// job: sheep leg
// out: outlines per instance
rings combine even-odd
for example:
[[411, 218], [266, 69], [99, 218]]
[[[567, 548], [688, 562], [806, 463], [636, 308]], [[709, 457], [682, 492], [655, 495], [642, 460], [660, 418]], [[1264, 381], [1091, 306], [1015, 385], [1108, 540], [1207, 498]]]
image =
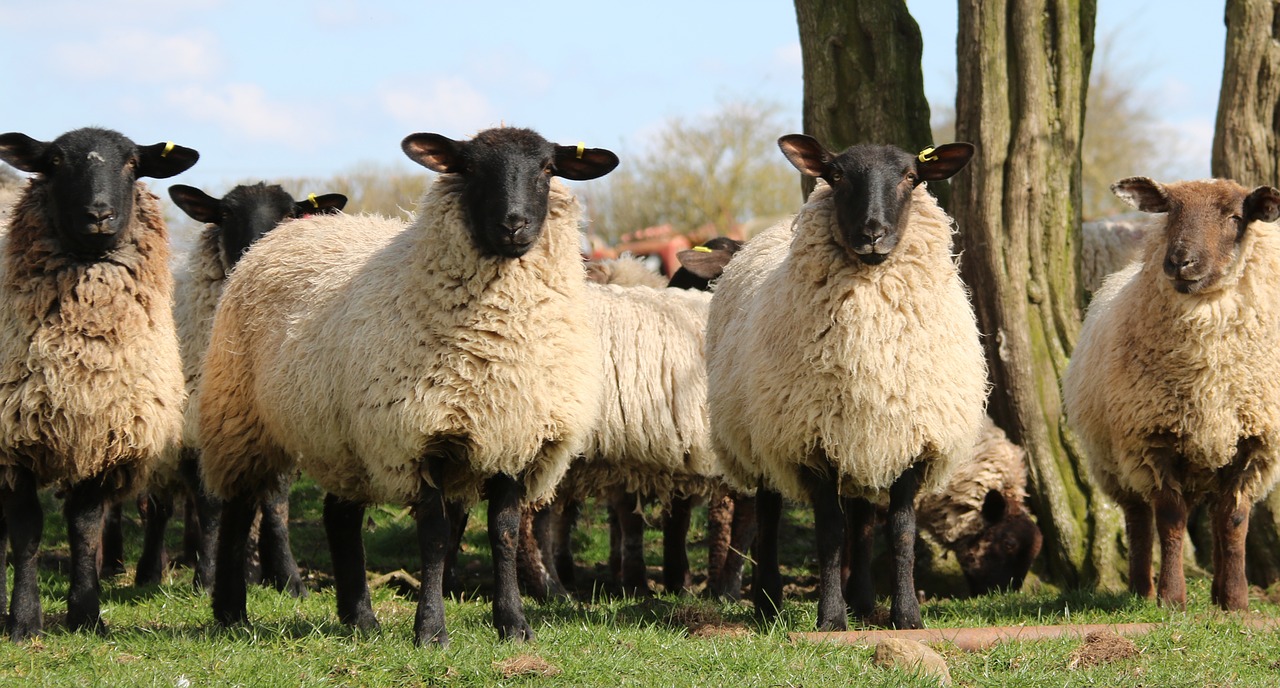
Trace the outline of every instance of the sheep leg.
[[[339, 620], [346, 625], [365, 631], [377, 629], [378, 623], [372, 609], [366, 573], [365, 553], [361, 531], [364, 519], [365, 506], [327, 493], [324, 500], [323, 521], [334, 570], [335, 592]], [[421, 519], [418, 526], [420, 543], [422, 538]], [[424, 594], [420, 594], [420, 614]], [[218, 573], [220, 580], [222, 566], [220, 561]], [[224, 516], [223, 529], [227, 527]]]
[[663, 572], [665, 589], [669, 593], [685, 593], [691, 585], [691, 579], [687, 548], [687, 538], [690, 525], [693, 499], [687, 497], [673, 498], [664, 520], [663, 547]]
[[582, 505], [581, 501], [574, 499], [567, 499], [559, 501], [560, 512], [555, 524], [553, 562], [562, 583], [567, 587], [574, 587], [576, 578], [572, 542], [572, 533], [580, 516]]
[[621, 587], [624, 595], [645, 596], [653, 595], [648, 582], [643, 549], [643, 541], [645, 526], [643, 515], [637, 509], [638, 495], [617, 490], [611, 496], [611, 505], [617, 517], [621, 543]]
[[[9, 547], [8, 546], [8, 526], [3, 514], [3, 509], [0, 509], [0, 615], [7, 615], [7, 607], [8, 597], [6, 572]], [[0, 492], [0, 500], [4, 497]]]
[[178, 474], [187, 493], [183, 506], [183, 556], [186, 564], [195, 569], [203, 550], [204, 531], [200, 517], [198, 496], [202, 491], [202, 484], [199, 474], [199, 451], [188, 447], [182, 447], [178, 467]]
[[1153, 565], [1154, 527], [1152, 506], [1141, 499], [1123, 503], [1126, 533], [1129, 543], [1129, 557], [1128, 566], [1130, 591], [1137, 596], [1148, 599], [1154, 598], [1155, 594], [1152, 571]]
[[782, 499], [781, 494], [763, 487], [757, 490], [756, 499], [757, 535], [755, 545], [754, 588], [754, 606], [758, 614], [767, 621], [776, 617], [781, 608], [782, 598], [782, 582], [778, 557], [778, 537], [781, 519]]
[[292, 553], [288, 525], [289, 513], [289, 494], [292, 480], [284, 479], [280, 488], [272, 493], [260, 506], [262, 518], [258, 545], [262, 564], [263, 580], [279, 590], [299, 599], [307, 597], [307, 589], [302, 580], [298, 565]]
[[875, 507], [869, 500], [862, 498], [853, 498], [845, 501], [849, 531], [847, 539], [849, 568], [849, 576], [846, 583], [845, 597], [853, 614], [864, 621], [870, 618], [874, 612], [876, 603], [872, 565], [874, 550]]
[[745, 553], [751, 549], [756, 539], [757, 527], [756, 496], [733, 494], [733, 513], [730, 531], [730, 542], [723, 566], [718, 589], [713, 591], [714, 597], [732, 600], [738, 600], [741, 596], [743, 571], [745, 564]]
[[545, 504], [533, 513], [532, 529], [535, 541], [538, 547], [538, 564], [544, 577], [547, 594], [549, 598], [558, 598], [565, 599], [570, 596], [559, 576], [558, 572], [553, 564], [554, 550], [553, 543], [555, 519], [555, 512], [551, 504]]
[[609, 528], [610, 545], [607, 565], [611, 577], [616, 583], [622, 579], [622, 535], [618, 512], [611, 503], [607, 508], [607, 521]]
[[218, 531], [217, 548], [212, 595], [212, 607], [215, 621], [221, 625], [228, 626], [247, 621], [247, 581], [245, 564], [248, 535], [257, 510], [257, 499], [242, 495], [228, 500], [223, 505]]
[[707, 516], [707, 582], [706, 591], [708, 595], [714, 598], [719, 596], [724, 587], [725, 563], [729, 551], [732, 534], [732, 525], [734, 505], [730, 495], [721, 494], [712, 498], [708, 503]]
[[446, 501], [446, 509], [450, 525], [450, 543], [446, 558], [443, 576], [443, 588], [444, 594], [454, 596], [462, 594], [462, 587], [455, 570], [457, 561], [457, 556], [460, 551], [462, 541], [469, 515], [466, 505], [457, 501]]
[[208, 589], [214, 584], [217, 552], [223, 507], [222, 501], [210, 493], [201, 488], [195, 492], [196, 516], [199, 522], [200, 537], [194, 564], [195, 573], [193, 583], [198, 588]]
[[[42, 614], [38, 586], [38, 555], [43, 529], [43, 510], [39, 499], [34, 477], [30, 472], [22, 469], [11, 469], [12, 486], [5, 486], [5, 481], [0, 481], [0, 500], [8, 530], [8, 542], [12, 551], [13, 583], [6, 624], [6, 633], [15, 641], [42, 635]], [[0, 570], [0, 579], [4, 571]]]
[[550, 582], [542, 556], [542, 547], [535, 532], [534, 522], [535, 518], [535, 506], [526, 505], [521, 508], [519, 531], [519, 542], [517, 550], [517, 577], [528, 595], [539, 601], [546, 601], [550, 594]]
[[892, 576], [892, 584], [890, 620], [895, 629], [915, 629], [924, 628], [914, 584], [914, 568], [916, 528], [916, 517], [914, 503], [920, 480], [919, 469], [915, 465], [905, 471], [890, 488], [889, 529]]
[[511, 476], [499, 473], [495, 475], [486, 482], [486, 492], [488, 496], [488, 531], [493, 561], [495, 585], [493, 607], [493, 622], [501, 640], [532, 641], [535, 635], [526, 621], [519, 593], [516, 566], [520, 512], [523, 485]]
[[64, 516], [66, 522], [71, 559], [70, 584], [67, 603], [67, 625], [72, 631], [86, 630], [105, 631], [100, 616], [98, 561], [98, 552], [102, 542], [104, 501], [102, 484], [95, 480], [76, 483], [69, 488], [64, 503]]
[[448, 646], [449, 638], [445, 622], [443, 595], [444, 574], [452, 539], [449, 510], [441, 490], [433, 486], [426, 480], [421, 480], [419, 499], [416, 510], [417, 529], [422, 565], [422, 578], [418, 604], [415, 616], [414, 637], [416, 646], [435, 645], [443, 648]]
[[100, 577], [113, 577], [124, 573], [123, 505], [119, 500], [114, 500], [104, 508], [102, 530], [102, 541], [98, 556], [98, 568]]
[[[140, 586], [160, 583], [168, 562], [164, 539], [166, 528], [174, 510], [173, 496], [148, 493], [141, 498], [146, 500], [144, 527], [144, 539], [142, 551], [139, 557], [135, 577], [135, 585]], [[106, 539], [104, 536], [104, 549]]]
[[182, 500], [183, 535], [181, 564], [194, 569], [199, 555], [202, 533], [197, 512], [198, 507], [195, 498], [188, 494]]
[[1161, 556], [1161, 563], [1157, 587], [1157, 598], [1161, 605], [1182, 609], [1186, 607], [1186, 591], [1182, 557], [1183, 538], [1186, 530], [1187, 506], [1184, 497], [1178, 489], [1166, 486], [1155, 494], [1155, 510], [1156, 528], [1160, 542]]
[[819, 593], [817, 626], [819, 631], [847, 631], [847, 610], [841, 584], [841, 559], [845, 536], [845, 518], [842, 512], [837, 482], [830, 474], [806, 473], [804, 477], [814, 512], [814, 528], [817, 544], [819, 571]]
[[1245, 544], [1252, 500], [1241, 500], [1234, 494], [1227, 494], [1214, 505], [1213, 514], [1214, 561], [1213, 602], [1225, 610], [1243, 610], [1248, 608], [1248, 586], [1245, 570]]

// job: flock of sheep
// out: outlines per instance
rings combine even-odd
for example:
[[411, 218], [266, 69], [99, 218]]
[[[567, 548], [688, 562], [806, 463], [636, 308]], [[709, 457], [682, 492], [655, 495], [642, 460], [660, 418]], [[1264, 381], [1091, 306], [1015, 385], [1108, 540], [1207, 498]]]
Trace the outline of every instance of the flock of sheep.
[[[210, 587], [215, 620], [226, 625], [246, 621], [246, 558], [259, 548], [263, 577], [297, 595], [306, 593], [289, 547], [286, 504], [292, 479], [300, 470], [321, 485], [340, 621], [359, 628], [374, 628], [361, 535], [365, 507], [386, 502], [413, 506], [424, 572], [413, 632], [418, 644], [447, 644], [443, 599], [467, 508], [485, 499], [494, 572], [493, 623], [501, 638], [531, 639], [518, 585], [556, 595], [574, 583], [569, 533], [584, 498], [604, 499], [616, 528], [614, 565], [625, 591], [648, 592], [639, 504], [654, 499], [666, 507], [663, 580], [667, 591], [685, 591], [691, 578], [684, 543], [695, 499], [732, 509], [712, 539], [708, 592], [739, 595], [744, 551], [754, 554], [754, 605], [767, 618], [783, 604], [777, 537], [783, 498], [813, 505], [818, 556], [820, 630], [844, 629], [849, 611], [866, 620], [876, 608], [870, 557], [877, 514], [888, 514], [892, 626], [922, 626], [913, 572], [916, 522], [956, 554], [973, 592], [1019, 587], [1040, 547], [1040, 533], [1025, 509], [1026, 459], [983, 413], [989, 384], [974, 313], [951, 246], [954, 225], [925, 187], [962, 171], [975, 149], [959, 142], [911, 154], [891, 146], [859, 145], [836, 154], [803, 134], [778, 140], [786, 159], [819, 184], [797, 215], [743, 244], [721, 239], [682, 255], [686, 266], [666, 284], [625, 261], [584, 267], [579, 250], [581, 207], [561, 181], [600, 178], [619, 163], [609, 150], [550, 143], [531, 130], [502, 127], [459, 142], [437, 134], [411, 134], [401, 145], [408, 158], [438, 173], [410, 221], [339, 213], [346, 199], [334, 194], [295, 200], [278, 187], [242, 185], [218, 200], [186, 185], [169, 189], [175, 204], [207, 227], [175, 282], [160, 204], [139, 179], [173, 177], [197, 163], [197, 151], [165, 142], [144, 147], [109, 129], [79, 129], [46, 143], [18, 133], [0, 134], [0, 160], [34, 175], [0, 223], [0, 500], [14, 573], [5, 631], [16, 641], [43, 632], [35, 565], [44, 521], [37, 490], [57, 485], [63, 496], [72, 559], [67, 622], [71, 629], [101, 629], [98, 596], [104, 513], [133, 493], [147, 494], [147, 532], [137, 580], [154, 583], [164, 570], [163, 531], [176, 494], [188, 494], [200, 504], [196, 583]], [[1102, 487], [1125, 509], [1133, 592], [1185, 605], [1180, 549], [1189, 504], [1213, 502], [1214, 602], [1229, 610], [1245, 607], [1244, 540], [1250, 506], [1280, 480], [1278, 427], [1280, 314], [1269, 297], [1280, 281], [1280, 191], [1219, 181], [1167, 184], [1130, 177], [1113, 190], [1156, 221], [1133, 238], [1137, 258], [1098, 287], [1064, 382], [1065, 409]], [[1152, 546], [1158, 533], [1162, 557], [1158, 587], [1152, 588]]]

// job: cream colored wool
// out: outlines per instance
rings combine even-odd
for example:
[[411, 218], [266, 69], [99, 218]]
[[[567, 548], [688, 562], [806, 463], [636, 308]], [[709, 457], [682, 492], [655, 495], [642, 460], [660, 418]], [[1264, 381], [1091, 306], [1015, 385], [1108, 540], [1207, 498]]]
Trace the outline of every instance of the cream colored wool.
[[140, 181], [135, 188], [135, 215], [109, 260], [85, 264], [60, 251], [48, 228], [44, 209], [49, 205], [47, 184], [34, 180], [15, 207], [0, 263], [0, 479], [12, 484], [16, 466], [32, 471], [40, 485], [75, 483], [91, 479], [102, 480], [110, 495], [122, 496], [141, 488], [153, 470], [175, 470], [184, 396], [177, 340], [171, 310], [172, 289], [167, 232], [156, 197]]
[[199, 447], [198, 405], [199, 399], [197, 392], [205, 353], [208, 348], [215, 310], [226, 278], [226, 270], [219, 242], [218, 227], [208, 226], [200, 233], [195, 247], [188, 255], [186, 264], [176, 272], [174, 296], [174, 313], [178, 335], [186, 390], [188, 395], [184, 414], [183, 443], [185, 447]]
[[809, 499], [800, 473], [832, 466], [840, 476], [840, 492], [846, 496], [869, 495], [888, 488], [912, 464], [922, 464], [924, 492], [941, 488], [957, 463], [969, 460], [981, 426], [987, 389], [986, 370], [974, 315], [951, 252], [952, 223], [922, 184], [914, 192], [909, 223], [896, 250], [879, 266], [864, 265], [835, 243], [836, 221], [830, 188], [821, 182], [793, 222], [780, 223], [747, 243], [728, 265], [715, 288], [708, 325], [707, 346], [709, 408], [713, 443], [730, 483], [742, 490], [754, 489], [761, 481], [793, 500]]
[[517, 260], [480, 256], [474, 248], [461, 200], [462, 178], [446, 174], [436, 178], [411, 223], [369, 216], [317, 216], [284, 224], [255, 244], [228, 279], [215, 319], [201, 385], [200, 423], [205, 483], [219, 496], [262, 495], [297, 464], [328, 491], [351, 501], [414, 503], [421, 480], [438, 467], [449, 499], [476, 500], [484, 481], [499, 472], [523, 478], [529, 500], [548, 497], [595, 424], [599, 405], [599, 353], [585, 309], [585, 278], [578, 247], [579, 203], [554, 179], [542, 236], [529, 252]]
[[648, 268], [641, 260], [627, 257], [612, 259], [601, 259], [589, 261], [586, 265], [588, 279], [598, 284], [613, 284], [626, 287], [635, 286], [643, 286], [659, 289], [665, 288], [668, 280], [661, 275]]
[[973, 460], [960, 464], [943, 490], [936, 493], [919, 495], [916, 501], [916, 512], [920, 527], [930, 533], [943, 545], [952, 546], [962, 538], [980, 533], [987, 525], [981, 513], [987, 493], [993, 490], [1000, 492], [1009, 504], [1023, 504], [1027, 497], [1026, 487], [1027, 475], [1024, 450], [1009, 440], [1003, 431], [988, 417], [984, 417], [981, 434], [973, 452]]
[[[1084, 443], [1091, 469], [1109, 495], [1118, 501], [1149, 498], [1167, 484], [1187, 494], [1231, 494], [1238, 499], [1253, 500], [1267, 493], [1280, 477], [1280, 357], [1276, 354], [1280, 333], [1280, 228], [1270, 223], [1252, 222], [1236, 251], [1235, 262], [1212, 291], [1194, 295], [1176, 293], [1162, 269], [1167, 243], [1160, 215], [1140, 251], [1142, 259], [1109, 278], [1093, 299], [1062, 383], [1068, 421]], [[1235, 461], [1239, 441], [1254, 437], [1260, 445], [1246, 466]], [[1173, 461], [1174, 452], [1186, 461]]]

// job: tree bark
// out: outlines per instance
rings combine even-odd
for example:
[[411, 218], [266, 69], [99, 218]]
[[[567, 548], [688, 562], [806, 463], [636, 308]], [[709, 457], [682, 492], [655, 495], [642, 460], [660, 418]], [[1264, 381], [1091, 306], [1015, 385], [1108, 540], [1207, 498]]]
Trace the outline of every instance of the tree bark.
[[[923, 43], [919, 27], [909, 13], [904, 0], [859, 0], [855, 2], [827, 2], [823, 0], [795, 0], [803, 63], [803, 131], [821, 141], [829, 150], [838, 151], [859, 143], [889, 143], [914, 152], [933, 143], [930, 125], [930, 108], [924, 94], [921, 62]], [[947, 183], [932, 183], [929, 188], [946, 208], [950, 197]], [[805, 195], [813, 188], [814, 179], [802, 177]]]
[[[1261, 185], [1280, 186], [1280, 4], [1274, 0], [1227, 0], [1225, 14], [1227, 31], [1223, 74], [1212, 153], [1211, 171], [1214, 177], [1230, 178], [1250, 187]], [[1280, 490], [1256, 506], [1251, 516], [1247, 542], [1247, 574], [1251, 583], [1267, 588], [1280, 579]]]
[[1048, 577], [1070, 588], [1097, 583], [1111, 588], [1120, 585], [1119, 512], [1093, 487], [1082, 452], [1067, 429], [1061, 412], [1060, 381], [1079, 330], [1083, 296], [1077, 284], [1081, 213], [1081, 146], [1085, 98], [1093, 46], [1096, 0], [960, 0], [958, 38], [957, 139], [977, 145], [975, 160], [954, 181], [954, 214], [958, 222], [962, 274], [972, 291], [993, 385], [988, 413], [1028, 453], [1032, 505], [1045, 536], [1044, 556]]

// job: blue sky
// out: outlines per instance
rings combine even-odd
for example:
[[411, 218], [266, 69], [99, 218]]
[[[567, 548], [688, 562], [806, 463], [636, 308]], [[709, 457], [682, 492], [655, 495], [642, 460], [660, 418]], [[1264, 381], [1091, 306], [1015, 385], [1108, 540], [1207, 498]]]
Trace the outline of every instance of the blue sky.
[[[1, 131], [19, 131], [46, 140], [75, 127], [94, 125], [118, 129], [141, 143], [172, 140], [202, 151], [196, 167], [174, 179], [219, 194], [238, 181], [333, 174], [367, 161], [416, 169], [400, 152], [399, 140], [414, 131], [432, 131], [459, 138], [502, 122], [535, 128], [549, 139], [611, 148], [621, 154], [642, 150], [648, 135], [672, 117], [699, 117], [728, 100], [756, 99], [780, 103], [798, 129], [802, 88], [800, 54], [793, 4], [785, 1], [693, 2], [431, 2], [330, 0], [254, 2], [235, 0], [132, 0], [119, 2], [70, 0], [0, 0]], [[1098, 33], [1116, 32], [1123, 63], [1158, 106], [1163, 123], [1176, 133], [1188, 176], [1206, 176], [1223, 56], [1222, 5], [1214, 1], [1100, 0]], [[955, 96], [955, 1], [917, 0], [908, 3], [924, 34], [926, 91], [933, 102], [950, 103]]]

